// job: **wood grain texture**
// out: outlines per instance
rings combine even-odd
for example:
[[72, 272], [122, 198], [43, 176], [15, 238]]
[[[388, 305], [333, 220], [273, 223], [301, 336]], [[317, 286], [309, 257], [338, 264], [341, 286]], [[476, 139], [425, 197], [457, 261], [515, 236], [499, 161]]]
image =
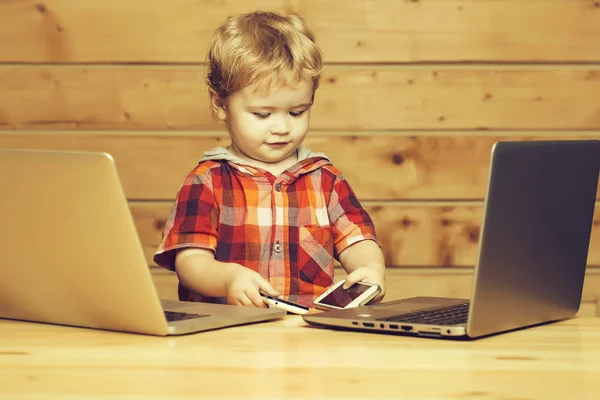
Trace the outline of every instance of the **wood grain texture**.
[[[388, 268], [386, 272], [386, 293], [384, 301], [392, 301], [417, 296], [432, 296], [462, 298], [471, 298], [473, 269], [459, 269], [437, 268], [426, 269], [408, 268]], [[600, 311], [596, 307], [600, 292], [600, 268], [589, 268], [586, 275], [582, 298], [582, 305], [579, 316], [600, 316]], [[160, 297], [177, 300], [177, 290], [178, 280], [175, 273], [158, 268], [151, 268], [153, 279]], [[335, 282], [344, 278], [346, 273], [340, 268], [336, 268]]]
[[220, 1], [204, 0], [188, 1], [99, 0], [82, 2], [77, 0], [5, 0], [0, 3], [0, 62], [129, 62], [198, 63], [203, 62], [213, 30], [229, 15], [257, 9], [302, 13], [313, 26], [329, 63], [465, 61], [537, 62], [600, 62], [600, 7], [595, 0], [551, 0], [533, 1], [511, 0], [406, 0], [402, 1], [386, 0], [278, 0]]
[[[472, 267], [476, 264], [477, 250], [483, 210], [482, 203], [466, 203], [456, 202], [443, 205], [429, 204], [367, 202], [363, 204], [373, 219], [386, 261], [386, 265], [406, 267], [416, 266], [427, 267]], [[130, 207], [144, 248], [149, 265], [154, 265], [152, 258], [160, 242], [165, 221], [172, 203], [132, 202]], [[588, 266], [600, 266], [600, 203], [597, 204], [589, 247]]]
[[[370, 132], [354, 136], [351, 131], [334, 133], [315, 131], [308, 135], [305, 145], [315, 151], [325, 152], [350, 183], [361, 201], [372, 200], [482, 200], [485, 194], [488, 175], [490, 150], [497, 140], [567, 139], [600, 139], [600, 132], [561, 132], [551, 135], [544, 132], [448, 132]], [[216, 146], [229, 145], [229, 137], [223, 132], [192, 133], [178, 132], [132, 132], [114, 131], [110, 132], [82, 131], [75, 133], [56, 131], [0, 131], [0, 147], [101, 151], [111, 153], [116, 161], [128, 199], [157, 200], [172, 200], [185, 176], [197, 163], [202, 153]]]
[[[317, 92], [311, 120], [311, 129], [341, 131], [433, 129], [437, 130], [458, 129], [478, 130], [511, 129], [587, 130], [600, 128], [600, 69], [594, 66], [565, 68], [548, 66], [538, 67], [462, 67], [330, 66], [324, 72], [322, 84]], [[0, 129], [138, 129], [195, 130], [219, 129], [220, 125], [210, 115], [202, 66], [0, 66]]]
[[291, 399], [297, 400], [400, 399], [423, 400], [492, 399], [597, 400], [600, 396], [597, 374], [600, 369], [600, 318], [577, 318], [473, 341], [436, 340], [357, 332], [344, 332], [307, 326], [300, 316], [287, 316], [278, 321], [247, 325], [177, 337], [161, 338], [6, 320], [0, 321], [0, 397], [6, 399], [45, 400], [49, 399], [224, 400]]

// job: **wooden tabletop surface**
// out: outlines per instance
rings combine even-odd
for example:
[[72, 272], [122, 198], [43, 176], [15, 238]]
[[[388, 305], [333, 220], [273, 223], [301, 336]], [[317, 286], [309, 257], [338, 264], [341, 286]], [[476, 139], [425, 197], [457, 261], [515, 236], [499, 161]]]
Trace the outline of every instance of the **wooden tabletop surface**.
[[471, 341], [452, 341], [341, 331], [310, 327], [299, 316], [289, 316], [277, 321], [236, 327], [178, 337], [164, 338], [4, 320], [0, 320], [0, 399], [249, 399], [312, 399], [316, 398], [345, 399], [387, 398], [392, 399], [495, 399], [514, 400], [555, 399], [600, 400], [600, 318], [580, 318]]

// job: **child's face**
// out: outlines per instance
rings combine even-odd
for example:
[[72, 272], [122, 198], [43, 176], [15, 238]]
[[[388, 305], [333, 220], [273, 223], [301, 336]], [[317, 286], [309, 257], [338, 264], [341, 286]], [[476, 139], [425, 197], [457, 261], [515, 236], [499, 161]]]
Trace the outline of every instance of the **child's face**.
[[313, 83], [311, 79], [303, 79], [299, 84], [290, 86], [283, 85], [273, 86], [266, 92], [257, 84], [251, 85], [228, 97], [221, 107], [217, 106], [217, 116], [226, 122], [232, 141], [231, 151], [236, 155], [252, 165], [272, 167], [280, 166], [286, 168], [296, 162], [296, 151], [303, 141], [308, 131], [311, 105], [313, 97]]

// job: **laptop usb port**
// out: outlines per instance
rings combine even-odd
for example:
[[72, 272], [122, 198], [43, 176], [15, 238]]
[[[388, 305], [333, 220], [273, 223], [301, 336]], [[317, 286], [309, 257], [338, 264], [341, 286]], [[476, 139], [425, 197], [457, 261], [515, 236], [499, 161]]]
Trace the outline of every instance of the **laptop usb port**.
[[372, 328], [374, 327], [374, 323], [363, 322], [363, 326], [366, 327]]
[[412, 326], [406, 325], [401, 325], [401, 330], [406, 331], [412, 331]]
[[397, 329], [400, 327], [396, 324], [389, 324], [389, 328], [392, 329]]

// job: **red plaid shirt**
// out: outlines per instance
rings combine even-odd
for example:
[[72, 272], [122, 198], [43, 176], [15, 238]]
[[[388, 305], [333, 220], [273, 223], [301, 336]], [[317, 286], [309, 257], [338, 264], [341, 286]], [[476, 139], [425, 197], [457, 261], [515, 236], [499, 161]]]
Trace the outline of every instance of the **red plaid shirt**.
[[[153, 260], [161, 266], [174, 271], [175, 251], [193, 247], [213, 250], [217, 261], [238, 263], [259, 273], [269, 281], [285, 298], [311, 307], [315, 298], [333, 283], [334, 260], [341, 251], [352, 244], [365, 239], [376, 240], [374, 227], [369, 216], [361, 206], [349, 184], [323, 154], [312, 152], [301, 146], [297, 163], [276, 177], [267, 171], [244, 164], [221, 147], [206, 153], [198, 165], [189, 173], [181, 187], [164, 229], [162, 240]], [[188, 290], [179, 284], [179, 299], [187, 301], [223, 302], [224, 299], [208, 298]]]

